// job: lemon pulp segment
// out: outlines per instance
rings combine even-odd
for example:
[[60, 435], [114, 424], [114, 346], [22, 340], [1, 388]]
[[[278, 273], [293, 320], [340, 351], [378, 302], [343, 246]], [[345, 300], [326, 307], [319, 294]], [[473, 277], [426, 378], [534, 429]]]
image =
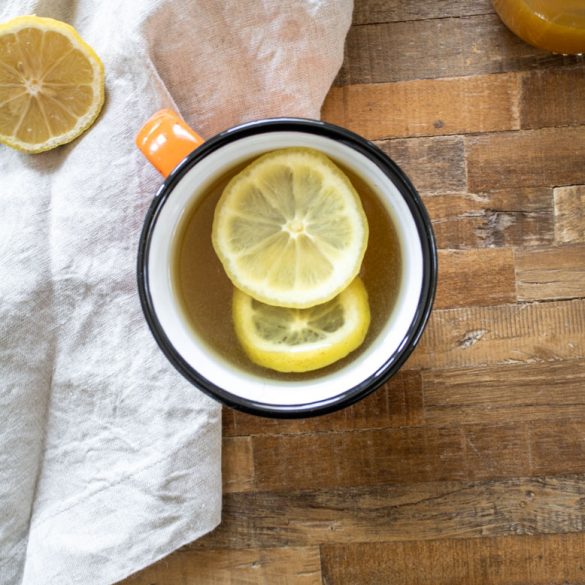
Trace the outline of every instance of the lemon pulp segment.
[[32, 153], [45, 151], [73, 140], [91, 125], [99, 114], [104, 101], [104, 68], [101, 60], [70, 25], [53, 19], [33, 16], [21, 16], [0, 25], [0, 142], [19, 150]]
[[258, 300], [271, 305], [295, 308], [306, 308], [330, 300], [342, 291], [358, 274], [368, 242], [368, 224], [359, 196], [346, 175], [324, 154], [309, 148], [286, 148], [263, 155], [230, 180], [216, 206], [212, 234], [213, 246], [228, 276], [236, 287]]
[[315, 370], [331, 364], [346, 356], [362, 344], [366, 336], [370, 322], [370, 311], [366, 289], [358, 276], [349, 286], [333, 299], [323, 304], [304, 309], [296, 309], [272, 306], [258, 301], [238, 289], [234, 289], [233, 302], [233, 317], [236, 334], [245, 352], [254, 363], [281, 372], [303, 372]]

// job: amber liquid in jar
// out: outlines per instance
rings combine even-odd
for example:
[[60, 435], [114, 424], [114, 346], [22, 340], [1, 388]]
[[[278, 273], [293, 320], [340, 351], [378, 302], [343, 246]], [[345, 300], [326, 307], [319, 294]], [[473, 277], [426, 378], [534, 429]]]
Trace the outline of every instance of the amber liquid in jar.
[[525, 41], [532, 45], [552, 52], [564, 54], [580, 54], [585, 52], [585, 0], [492, 0], [493, 6], [502, 20], [510, 30]]

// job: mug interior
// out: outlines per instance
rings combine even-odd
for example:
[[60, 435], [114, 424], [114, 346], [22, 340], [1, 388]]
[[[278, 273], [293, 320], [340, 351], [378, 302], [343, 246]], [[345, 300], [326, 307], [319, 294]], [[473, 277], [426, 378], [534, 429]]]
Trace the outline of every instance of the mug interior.
[[[342, 142], [323, 136], [301, 131], [276, 131], [243, 137], [226, 144], [199, 161], [178, 181], [159, 213], [151, 233], [147, 270], [152, 307], [165, 334], [174, 349], [191, 368], [213, 385], [242, 400], [269, 406], [292, 408], [318, 402], [327, 402], [357, 386], [375, 375], [401, 347], [417, 311], [420, 300], [423, 278], [423, 253], [418, 229], [403, 196], [387, 175], [366, 156]], [[400, 245], [401, 265], [400, 286], [394, 306], [386, 323], [366, 351], [336, 371], [313, 379], [293, 380], [275, 380], [242, 371], [206, 345], [186, 322], [173, 289], [171, 271], [175, 240], [183, 217], [199, 196], [231, 167], [269, 151], [293, 146], [310, 147], [321, 151], [362, 178], [383, 203], [394, 224]]]

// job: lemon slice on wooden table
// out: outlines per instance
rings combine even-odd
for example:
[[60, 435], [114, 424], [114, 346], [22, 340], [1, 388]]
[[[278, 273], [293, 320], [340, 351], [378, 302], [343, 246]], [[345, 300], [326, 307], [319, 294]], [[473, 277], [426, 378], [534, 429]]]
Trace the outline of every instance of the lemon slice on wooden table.
[[258, 301], [238, 289], [234, 289], [233, 302], [233, 318], [236, 334], [245, 352], [254, 363], [280, 372], [303, 372], [315, 370], [331, 364], [346, 356], [361, 345], [365, 338], [370, 324], [370, 311], [367, 292], [362, 280], [358, 277], [334, 299], [323, 304], [304, 309], [296, 309], [272, 306]]
[[286, 148], [262, 155], [230, 180], [216, 207], [212, 232], [213, 246], [228, 276], [236, 287], [258, 300], [271, 305], [295, 308], [305, 308], [328, 301], [341, 292], [358, 275], [368, 241], [368, 224], [359, 196], [346, 175], [328, 157], [316, 150], [305, 148]]
[[70, 25], [53, 19], [33, 16], [20, 16], [0, 25], [0, 142], [19, 150], [31, 153], [41, 152], [72, 141], [88, 128], [96, 120], [104, 101], [104, 67], [98, 56]]

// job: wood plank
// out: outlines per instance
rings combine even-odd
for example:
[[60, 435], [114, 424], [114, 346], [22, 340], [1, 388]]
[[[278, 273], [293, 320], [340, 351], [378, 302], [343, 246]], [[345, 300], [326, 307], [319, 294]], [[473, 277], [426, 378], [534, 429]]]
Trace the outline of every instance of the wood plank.
[[422, 20], [432, 18], [459, 17], [467, 15], [488, 14], [494, 12], [490, 0], [420, 0], [416, 2], [404, 2], [404, 0], [358, 0], [355, 4], [353, 16], [353, 25], [387, 22], [394, 22], [414, 20]]
[[[380, 83], [418, 79], [433, 79], [445, 77], [473, 76], [482, 74], [521, 71], [579, 65], [582, 61], [576, 56], [563, 57], [532, 47], [511, 33], [495, 14], [487, 14], [396, 22], [391, 22], [351, 27], [346, 40], [344, 63], [336, 80], [336, 85], [345, 85], [361, 83]], [[421, 2], [401, 2], [408, 10]], [[446, 3], [441, 1], [435, 8], [440, 10]], [[477, 10], [483, 10], [478, 2]]]
[[191, 585], [321, 585], [320, 556], [318, 547], [304, 548], [287, 548], [266, 550], [199, 550], [179, 551], [171, 555], [125, 580], [119, 585], [152, 585], [156, 584]]
[[438, 194], [425, 197], [424, 202], [432, 221], [438, 247], [445, 249], [463, 249], [508, 246], [532, 246], [548, 244], [554, 242], [553, 199], [552, 190], [548, 188], [530, 188], [479, 194], [461, 193]]
[[334, 413], [314, 418], [289, 420], [267, 419], [256, 417], [227, 408], [223, 410], [223, 431], [224, 437], [241, 435], [246, 436], [269, 434], [293, 434], [315, 432], [336, 431], [411, 426], [422, 422], [422, 397], [421, 378], [419, 372], [398, 372], [387, 384], [356, 404]]
[[561, 187], [554, 189], [554, 208], [555, 230], [555, 241], [559, 243], [585, 243], [585, 185]]
[[561, 474], [580, 473], [585, 470], [585, 422], [581, 420], [566, 420], [561, 422], [553, 421], [547, 423], [534, 422], [529, 425], [529, 439], [531, 448], [530, 457], [530, 465], [533, 470], [534, 474]]
[[528, 73], [522, 76], [521, 83], [520, 116], [520, 124], [522, 128], [540, 128], [550, 126], [581, 125], [585, 124], [585, 69], [581, 66], [568, 69], [561, 69], [541, 70]]
[[329, 585], [361, 584], [374, 585], [386, 585], [391, 582], [403, 585], [425, 585], [431, 581], [434, 585], [505, 585], [529, 583], [533, 585], [576, 585], [585, 582], [585, 564], [583, 558], [585, 551], [585, 534], [556, 536], [504, 537], [493, 539], [445, 540], [393, 543], [322, 545], [322, 567], [324, 581]]
[[222, 523], [214, 532], [191, 544], [188, 548], [263, 548], [288, 546], [301, 547], [326, 543], [379, 542], [533, 534], [549, 534], [582, 531], [585, 527], [585, 474], [565, 477], [510, 478], [475, 482], [435, 482], [337, 488], [291, 492], [265, 492], [250, 494], [229, 494], [224, 498]]
[[246, 437], [224, 437], [222, 443], [222, 471], [223, 493], [246, 491], [252, 490], [254, 473], [253, 463], [252, 444], [250, 438]]
[[431, 370], [423, 372], [424, 410], [424, 423], [435, 425], [448, 425], [454, 422], [469, 424], [474, 423], [487, 423], [494, 424], [518, 421], [569, 419], [585, 420], [585, 397], [582, 392], [585, 387], [585, 360], [564, 360], [559, 362], [538, 363], [443, 370]]
[[325, 100], [322, 111], [323, 119], [342, 125], [369, 139], [374, 140], [395, 137], [425, 136], [511, 130], [519, 127], [517, 115], [517, 104], [519, 87], [517, 74], [502, 74], [448, 79], [418, 80], [404, 82], [363, 85], [349, 85], [332, 89]]
[[[297, 421], [258, 418], [224, 408], [224, 435], [278, 435], [350, 430], [409, 427], [422, 425], [447, 426], [455, 421], [459, 424], [482, 423], [498, 424], [516, 421], [572, 419], [585, 419], [585, 399], [582, 391], [585, 386], [585, 360], [564, 360], [564, 361], [442, 370], [413, 371], [400, 372], [391, 382], [357, 404], [336, 413], [320, 417]], [[237, 481], [244, 485], [242, 489], [231, 488], [230, 492], [249, 491], [251, 478], [250, 471], [241, 472], [241, 461], [237, 460], [238, 465], [230, 464], [224, 466], [224, 477], [228, 476], [233, 486]], [[246, 464], [243, 469], [252, 470], [252, 464]], [[238, 479], [238, 472], [244, 476]]]
[[585, 358], [585, 300], [574, 300], [531, 304], [508, 305], [437, 310], [433, 311], [428, 326], [419, 344], [404, 367], [417, 370], [473, 367], [499, 364], [551, 362], [569, 359]]
[[[505, 248], [469, 250], [439, 250], [439, 276], [436, 300], [434, 306], [439, 309], [443, 308], [499, 304], [514, 301], [516, 297], [514, 267], [514, 257], [511, 249]], [[490, 278], [485, 278], [488, 273]]]
[[542, 300], [576, 298], [585, 297], [585, 245], [567, 245], [559, 247], [528, 250], [519, 250], [515, 251], [516, 276], [518, 296], [519, 300]]
[[465, 137], [468, 166], [468, 191], [479, 192], [503, 189], [542, 186], [546, 187], [585, 184], [585, 126], [552, 128], [514, 132], [507, 132]]
[[[381, 429], [335, 433], [314, 433], [299, 435], [274, 435], [253, 437], [255, 476], [254, 491], [273, 491], [319, 489], [354, 486], [435, 481], [474, 480], [531, 475], [530, 453], [531, 447], [526, 427], [521, 424], [503, 424], [499, 425], [458, 425], [446, 427], [419, 427], [395, 429]], [[556, 469], [556, 462], [549, 462], [552, 469]], [[585, 460], [582, 465], [585, 472]]]
[[378, 146], [405, 171], [417, 189], [421, 193], [430, 193], [464, 191], [467, 185], [466, 164], [464, 156], [464, 145], [462, 137], [424, 137], [420, 138], [397, 139], [377, 142]]

